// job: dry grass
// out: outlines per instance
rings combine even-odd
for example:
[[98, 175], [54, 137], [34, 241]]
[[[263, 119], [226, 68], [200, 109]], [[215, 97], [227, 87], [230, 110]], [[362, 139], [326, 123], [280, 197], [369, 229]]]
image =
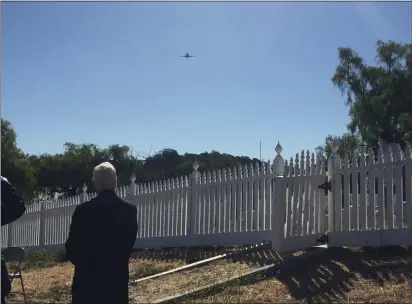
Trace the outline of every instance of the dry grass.
[[131, 288], [131, 297], [135, 303], [145, 303], [184, 292], [191, 291], [200, 286], [210, 284], [220, 279], [226, 279], [244, 272], [251, 268], [245, 264], [226, 262], [228, 261], [218, 261], [196, 269], [190, 269], [185, 271], [146, 281], [139, 283]]
[[[71, 280], [73, 276], [74, 268], [71, 263], [66, 262], [51, 267], [31, 269], [23, 272], [23, 276], [26, 294], [30, 303], [70, 303], [70, 296]], [[22, 296], [20, 283], [18, 280], [14, 280], [12, 286], [11, 294], [9, 296], [10, 302], [22, 300]]]
[[[71, 286], [74, 270], [73, 264], [65, 262], [43, 268], [23, 266], [23, 276], [26, 294], [30, 304], [31, 303], [71, 303]], [[148, 276], [174, 268], [184, 265], [184, 263], [179, 261], [163, 262], [159, 261], [153, 262], [137, 260], [131, 260], [129, 266], [131, 280]], [[19, 280], [14, 280], [12, 286], [12, 290], [9, 296], [9, 303], [20, 303], [23, 299]], [[48, 261], [46, 265], [50, 265]]]
[[[344, 249], [332, 252], [327, 251], [322, 256], [305, 261], [305, 265], [298, 265], [295, 271], [279, 273], [276, 277], [258, 277], [255, 282], [247, 285], [240, 282], [233, 282], [229, 284], [221, 291], [213, 290], [179, 301], [179, 303], [243, 303], [282, 302], [359, 303], [412, 303], [412, 252], [398, 248], [384, 251], [365, 252], [361, 250], [354, 250]], [[240, 263], [235, 263], [224, 261], [218, 261], [196, 269], [192, 269], [146, 281], [130, 286], [130, 303], [145, 303], [179, 293], [190, 291], [202, 286], [243, 273], [255, 267]], [[73, 271], [71, 263], [60, 263], [46, 268], [29, 268], [23, 273], [26, 287], [26, 291], [29, 296], [30, 303], [70, 303], [70, 288]], [[172, 261], [168, 262], [154, 261], [130, 260], [130, 273], [131, 279], [141, 278], [183, 265], [182, 262]], [[9, 298], [16, 300], [21, 298], [21, 290], [17, 282], [13, 282], [13, 292], [18, 292]]]
[[179, 267], [186, 264], [180, 261], [170, 261], [166, 262], [162, 261], [144, 261], [135, 259], [131, 259], [129, 265], [129, 275], [131, 280], [139, 279], [163, 272], [171, 269]]

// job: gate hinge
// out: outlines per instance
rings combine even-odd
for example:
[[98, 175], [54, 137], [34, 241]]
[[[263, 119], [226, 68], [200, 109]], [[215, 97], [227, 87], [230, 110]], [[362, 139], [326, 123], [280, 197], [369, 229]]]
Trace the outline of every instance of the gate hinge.
[[318, 186], [319, 189], [323, 189], [325, 191], [325, 195], [327, 195], [329, 190], [329, 192], [332, 191], [331, 181], [325, 181], [324, 183]]
[[328, 236], [329, 235], [325, 234], [323, 236], [317, 239], [316, 240], [317, 245], [319, 243], [324, 244], [328, 244], [329, 240], [328, 241]]

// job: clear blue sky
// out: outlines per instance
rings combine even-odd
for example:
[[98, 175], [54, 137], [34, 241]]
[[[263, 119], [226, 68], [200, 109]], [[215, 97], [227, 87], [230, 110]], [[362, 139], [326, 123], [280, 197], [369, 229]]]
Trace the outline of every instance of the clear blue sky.
[[[275, 157], [273, 149], [279, 140], [287, 157], [303, 149], [314, 149], [328, 134], [339, 135], [346, 131], [348, 109], [344, 105], [344, 99], [330, 81], [337, 64], [337, 47], [351, 46], [370, 63], [374, 61], [376, 39], [411, 42], [411, 3], [181, 3], [6, 3], [2, 2], [2, 117], [11, 121], [18, 135], [18, 145], [27, 153], [54, 153], [63, 151], [64, 142], [84, 143], [89, 142], [104, 146], [111, 144], [127, 144], [140, 153], [148, 153], [150, 149], [175, 148], [179, 153], [217, 150], [236, 155], [259, 157], [259, 141], [262, 140], [262, 157], [266, 159]], [[189, 60], [179, 57], [188, 51], [196, 57]]]

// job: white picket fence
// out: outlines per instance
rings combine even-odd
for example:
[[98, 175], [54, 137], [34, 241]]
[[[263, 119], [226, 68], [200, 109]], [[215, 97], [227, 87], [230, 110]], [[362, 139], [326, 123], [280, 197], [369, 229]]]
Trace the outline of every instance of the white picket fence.
[[[137, 206], [139, 227], [135, 248], [148, 248], [254, 244], [264, 242], [272, 242], [274, 250], [285, 251], [314, 246], [319, 238], [328, 232], [330, 246], [402, 244], [412, 244], [411, 224], [412, 216], [412, 183], [411, 179], [412, 165], [410, 146], [403, 152], [395, 145], [375, 163], [374, 158], [363, 155], [359, 158], [339, 160], [335, 153], [330, 157], [327, 171], [324, 161], [307, 152], [285, 163], [281, 155], [282, 149], [279, 144], [276, 148], [277, 155], [271, 166], [270, 162], [200, 173], [196, 161], [193, 167], [195, 171], [190, 175], [163, 181], [136, 184], [133, 175], [129, 186], [116, 189], [119, 195]], [[17, 221], [2, 228], [2, 246], [21, 246], [30, 249], [45, 249], [60, 248], [66, 241], [74, 208], [80, 203], [94, 197], [95, 193], [88, 194], [85, 186], [82, 194], [73, 197], [31, 204], [24, 215]], [[330, 178], [332, 192], [327, 195], [318, 186]], [[324, 214], [327, 206], [328, 217]]]
[[369, 154], [368, 156], [362, 154], [359, 160], [355, 158], [341, 160], [335, 155], [331, 158], [329, 175], [332, 176], [332, 195], [330, 196], [331, 216], [329, 220], [329, 246], [336, 246], [342, 245], [351, 246], [408, 245], [412, 244], [412, 169], [411, 148], [408, 144], [403, 152], [398, 145], [390, 144], [385, 152], [379, 151], [376, 159]]

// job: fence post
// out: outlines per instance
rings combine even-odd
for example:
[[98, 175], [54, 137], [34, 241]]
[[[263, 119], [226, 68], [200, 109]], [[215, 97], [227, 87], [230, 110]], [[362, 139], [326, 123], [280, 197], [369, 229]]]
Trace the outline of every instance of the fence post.
[[276, 155], [273, 162], [274, 185], [272, 199], [273, 197], [271, 212], [272, 232], [273, 236], [272, 241], [272, 249], [278, 251], [282, 250], [282, 242], [285, 236], [286, 207], [286, 189], [283, 176], [285, 163], [281, 153], [283, 149], [278, 141], [275, 149]]
[[190, 194], [188, 197], [187, 212], [186, 216], [187, 220], [187, 234], [189, 235], [197, 233], [196, 225], [197, 221], [197, 216], [196, 218], [198, 206], [198, 190], [199, 174], [198, 170], [199, 168], [199, 164], [197, 160], [193, 164], [193, 168], [194, 170], [190, 176], [189, 183], [190, 190]]
[[86, 192], [88, 188], [87, 187], [86, 183], [84, 183], [82, 189], [81, 199], [81, 203], [85, 202], [86, 200], [87, 202], [88, 197], [87, 192]]
[[135, 196], [136, 194], [136, 185], [135, 180], [136, 182], [136, 177], [134, 173], [133, 172], [130, 178], [130, 182], [131, 182], [128, 188], [128, 191], [130, 196]]
[[[284, 170], [284, 160], [282, 156], [281, 157], [281, 153], [283, 149], [279, 142], [278, 142], [275, 148], [275, 152], [277, 153], [273, 161], [272, 168], [272, 176], [283, 176]], [[275, 186], [274, 185], [275, 179], [271, 179], [272, 191], [272, 200], [270, 204], [270, 208], [269, 212], [271, 217], [270, 225], [270, 229], [274, 229], [273, 222], [273, 216], [274, 210], [276, 210], [274, 206], [276, 198]], [[286, 218], [286, 213], [285, 215], [285, 220]]]
[[[137, 186], [135, 182], [136, 181], [136, 177], [134, 173], [133, 172], [130, 178], [130, 184], [128, 187], [128, 191], [127, 189], [128, 194], [127, 194], [129, 197], [134, 196], [136, 196], [137, 192]], [[136, 235], [136, 238], [138, 238], [140, 233], [139, 228]], [[139, 214], [138, 216], [137, 214], [137, 218], [136, 220], [138, 221]], [[138, 225], [142, 224], [138, 222]], [[137, 207], [136, 203], [135, 206]]]
[[[342, 208], [342, 206], [336, 206], [335, 201], [335, 195], [341, 195], [341, 193], [335, 193], [334, 189], [340, 189], [340, 187], [336, 187], [336, 183], [340, 183], [342, 181], [334, 176], [336, 167], [337, 152], [339, 148], [339, 142], [336, 140], [332, 140], [331, 147], [332, 153], [328, 160], [328, 170], [327, 172], [328, 180], [331, 184], [331, 190], [328, 194], [328, 231], [333, 232], [336, 230], [335, 224], [335, 219], [336, 211], [341, 210], [336, 208]], [[337, 204], [340, 200], [336, 200]]]
[[278, 142], [275, 148], [275, 151], [277, 154], [274, 159], [273, 165], [274, 171], [275, 176], [283, 176], [284, 171], [284, 167], [285, 163], [283, 158], [281, 155], [281, 153], [283, 149], [279, 142]]
[[272, 249], [279, 252], [282, 248], [282, 242], [285, 236], [285, 231], [286, 209], [286, 190], [284, 178], [281, 176], [276, 176], [274, 180], [275, 183], [273, 199], [274, 199], [273, 203], [272, 214], [272, 236], [273, 234], [272, 243]]
[[45, 216], [44, 205], [44, 201], [40, 201], [40, 215], [39, 234], [39, 246], [42, 250], [44, 248], [45, 244]]

